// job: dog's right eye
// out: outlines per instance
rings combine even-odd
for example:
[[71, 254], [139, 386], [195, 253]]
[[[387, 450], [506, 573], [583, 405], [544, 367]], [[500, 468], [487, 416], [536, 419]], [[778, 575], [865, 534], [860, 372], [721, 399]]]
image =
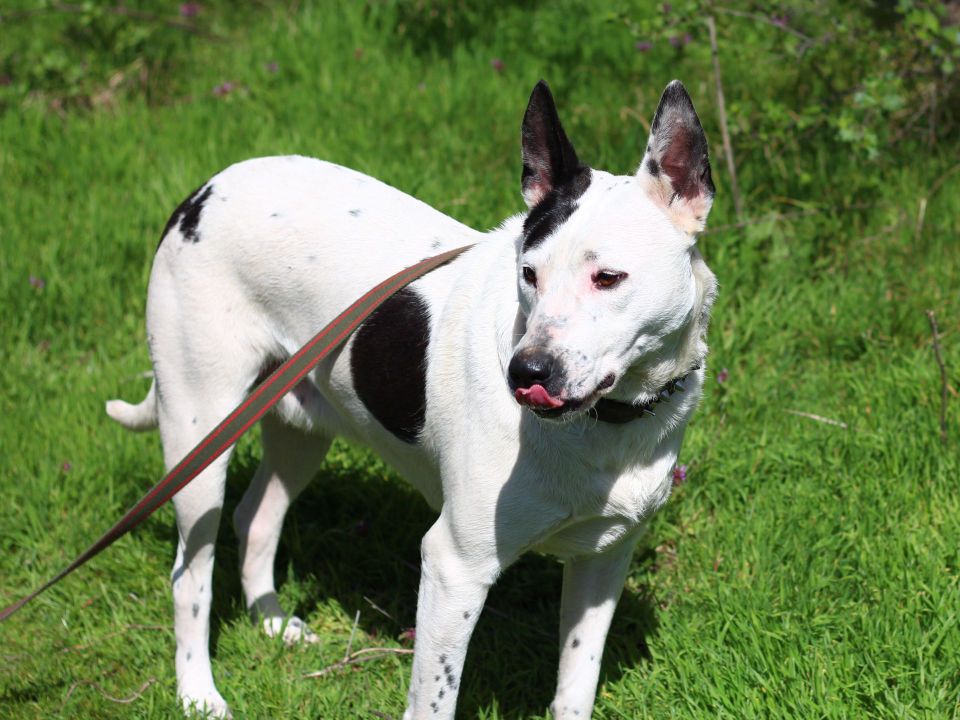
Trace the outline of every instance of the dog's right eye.
[[537, 283], [536, 273], [531, 267], [525, 265], [522, 269], [523, 278], [525, 282], [533, 287], [536, 287]]

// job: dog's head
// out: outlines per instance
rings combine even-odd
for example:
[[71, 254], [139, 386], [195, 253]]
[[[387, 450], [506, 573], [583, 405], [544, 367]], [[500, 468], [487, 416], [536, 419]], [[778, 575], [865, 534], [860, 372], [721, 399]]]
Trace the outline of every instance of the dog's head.
[[654, 116], [644, 158], [634, 176], [615, 176], [583, 165], [561, 126], [550, 90], [542, 80], [533, 90], [522, 124], [522, 192], [529, 209], [518, 244], [518, 286], [522, 315], [515, 349], [507, 370], [509, 384], [517, 400], [546, 418], [587, 411], [606, 393], [626, 402], [645, 402], [667, 382], [691, 369], [704, 356], [706, 318], [715, 293], [715, 280], [695, 248], [695, 234], [703, 229], [714, 195], [705, 135], [688, 94], [678, 80], [667, 85]]

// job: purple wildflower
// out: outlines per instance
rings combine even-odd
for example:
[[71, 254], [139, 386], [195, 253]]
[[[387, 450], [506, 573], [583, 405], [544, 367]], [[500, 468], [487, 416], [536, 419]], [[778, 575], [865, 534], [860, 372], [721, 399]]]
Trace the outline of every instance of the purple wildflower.
[[653, 46], [651, 42], [645, 41], [637, 41], [634, 45], [635, 49], [640, 52], [647, 52], [651, 50]]
[[72, 464], [68, 461], [64, 461], [61, 466], [61, 468], [62, 472], [67, 473], [71, 471], [72, 469]]
[[692, 37], [690, 33], [686, 33], [683, 37], [683, 41], [682, 39], [684, 45], [688, 44], [692, 41]]
[[410, 627], [406, 628], [400, 633], [399, 638], [401, 642], [408, 642], [412, 644], [415, 642], [416, 636], [416, 627]]
[[188, 18], [198, 16], [202, 9], [202, 6], [198, 3], [194, 3], [182, 3], [179, 8], [179, 12], [182, 17]]
[[729, 376], [729, 370], [726, 368], [722, 368], [717, 374], [716, 380], [720, 384], [724, 384], [728, 380]]
[[687, 478], [687, 474], [688, 466], [684, 464], [674, 466], [672, 477], [672, 483], [674, 487], [680, 486]]
[[664, 13], [670, 13], [672, 10], [672, 5], [669, 3], [663, 3], [662, 8]]
[[775, 15], [770, 18], [772, 24], [778, 27], [782, 28], [786, 28], [788, 24], [788, 19], [786, 15]]
[[272, 61], [265, 64], [265, 68], [268, 72], [273, 73], [277, 73], [279, 69], [279, 65], [276, 61]]
[[29, 284], [33, 287], [37, 289], [43, 289], [45, 286], [45, 280], [42, 278], [33, 275], [29, 275]]
[[672, 47], [677, 48], [681, 46], [682, 40], [680, 36], [672, 36], [667, 40]]
[[212, 91], [214, 95], [220, 97], [225, 96], [232, 92], [235, 88], [234, 82], [227, 81], [214, 87]]
[[505, 64], [502, 59], [498, 58], [493, 58], [490, 62], [490, 66], [498, 73], [502, 73], [505, 68]]

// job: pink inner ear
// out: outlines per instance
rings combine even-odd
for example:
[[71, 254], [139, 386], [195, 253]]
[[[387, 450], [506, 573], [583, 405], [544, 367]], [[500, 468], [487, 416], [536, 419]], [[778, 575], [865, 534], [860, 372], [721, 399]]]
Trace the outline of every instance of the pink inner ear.
[[523, 193], [524, 198], [530, 207], [537, 205], [544, 199], [551, 189], [551, 183], [548, 169], [539, 167], [536, 175], [528, 178], [524, 184]]
[[685, 200], [691, 200], [702, 194], [693, 166], [695, 158], [691, 157], [694, 149], [691, 135], [684, 126], [673, 127], [668, 143], [660, 162], [661, 167], [670, 179], [674, 193]]

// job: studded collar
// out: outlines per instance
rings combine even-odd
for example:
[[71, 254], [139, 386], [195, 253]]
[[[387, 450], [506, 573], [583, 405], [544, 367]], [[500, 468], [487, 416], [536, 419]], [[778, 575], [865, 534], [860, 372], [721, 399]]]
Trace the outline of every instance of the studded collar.
[[646, 403], [639, 405], [601, 398], [590, 411], [599, 421], [614, 424], [624, 424], [633, 420], [649, 416], [655, 416], [654, 406], [663, 403], [667, 403], [673, 394], [685, 391], [685, 384], [692, 373], [700, 369], [699, 363], [685, 374], [669, 381], [660, 389], [655, 397]]

